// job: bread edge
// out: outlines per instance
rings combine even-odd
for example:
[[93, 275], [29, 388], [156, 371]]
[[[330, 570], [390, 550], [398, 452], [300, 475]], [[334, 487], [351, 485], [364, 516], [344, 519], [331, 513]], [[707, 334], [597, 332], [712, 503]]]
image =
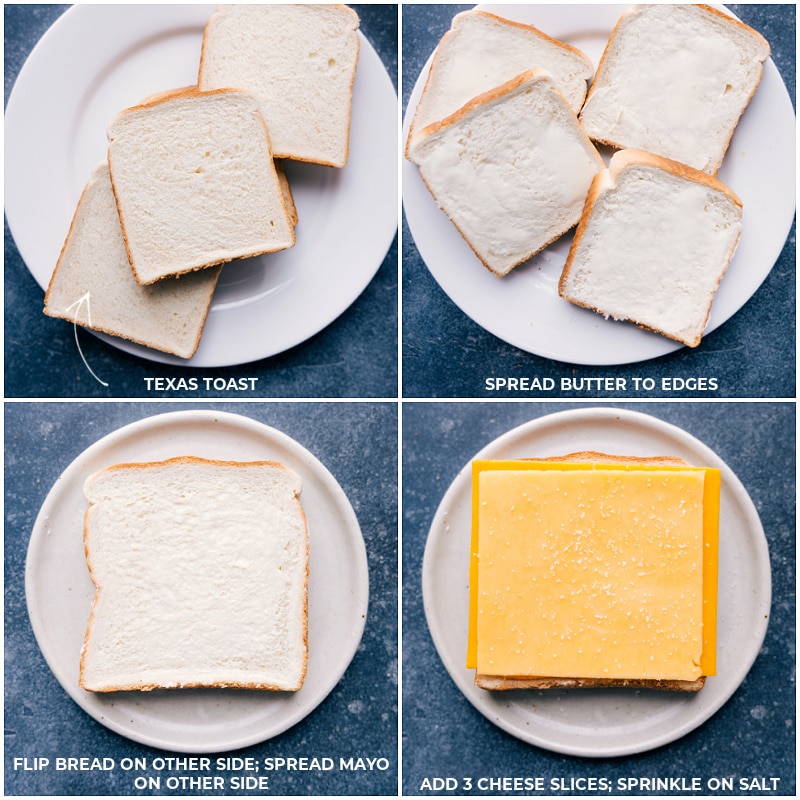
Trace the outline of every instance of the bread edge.
[[[84, 554], [87, 568], [95, 590], [80, 655], [78, 685], [85, 690], [97, 694], [103, 694], [121, 691], [149, 691], [157, 689], [223, 688], [294, 692], [301, 689], [307, 676], [308, 666], [308, 595], [310, 572], [310, 551], [308, 521], [300, 499], [302, 490], [295, 495], [294, 500], [298, 507], [305, 526], [305, 537], [304, 628], [303, 632], [304, 654], [302, 669], [297, 685], [292, 688], [277, 687], [273, 685], [254, 682], [242, 683], [235, 682], [225, 683], [212, 683], [202, 682], [181, 684], [180, 686], [167, 686], [160, 684], [131, 684], [107, 687], [100, 689], [90, 689], [85, 684], [85, 653], [93, 628], [96, 608], [102, 588], [96, 581], [89, 552], [88, 535], [88, 521], [91, 510], [95, 504], [89, 503], [84, 514], [83, 535]], [[196, 456], [179, 456], [152, 462], [130, 462], [111, 465], [94, 472], [86, 480], [105, 472], [123, 469], [144, 469], [178, 463], [203, 463], [215, 466], [263, 466], [278, 467], [293, 473], [295, 471], [278, 461], [270, 460], [258, 460], [244, 462], [204, 458]]]
[[[77, 309], [74, 317], [51, 313], [48, 309], [48, 305], [51, 289], [64, 259], [70, 240], [73, 235], [76, 222], [91, 184], [96, 178], [93, 172], [82, 191], [74, 212], [69, 229], [45, 293], [43, 313], [52, 318], [65, 320], [84, 328], [109, 335], [161, 352], [167, 353], [187, 360], [193, 357], [199, 346], [215, 290], [221, 271], [221, 266], [216, 266], [217, 276], [209, 282], [209, 300], [200, 323], [197, 335], [187, 354], [175, 352], [175, 348], [170, 349], [143, 341], [97, 324], [77, 323]], [[130, 265], [130, 258], [126, 244], [126, 251]]]
[[[494, 691], [502, 691], [518, 689], [535, 689], [539, 690], [566, 689], [616, 688], [651, 689], [666, 691], [697, 692], [704, 686], [707, 676], [700, 676], [695, 681], [677, 680], [644, 679], [572, 678], [544, 677], [509, 677], [485, 675], [476, 672], [475, 683], [479, 688]], [[566, 455], [542, 457], [528, 457], [519, 460], [565, 463], [594, 463], [651, 466], [667, 466], [692, 467], [685, 459], [674, 456], [651, 456], [645, 457], [614, 455], [595, 451], [578, 451]]]

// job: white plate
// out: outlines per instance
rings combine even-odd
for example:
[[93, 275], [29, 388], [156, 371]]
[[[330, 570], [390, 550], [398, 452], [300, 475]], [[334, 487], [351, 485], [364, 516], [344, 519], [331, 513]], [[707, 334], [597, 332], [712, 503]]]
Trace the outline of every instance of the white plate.
[[[557, 283], [571, 244], [571, 232], [501, 280], [486, 270], [433, 200], [421, 180], [418, 168], [404, 159], [402, 171], [403, 197], [408, 223], [421, 257], [438, 283], [455, 304], [475, 322], [499, 338], [527, 352], [569, 363], [605, 365], [639, 362], [678, 350], [683, 345], [626, 323], [613, 321], [564, 301], [557, 295]], [[790, 97], [772, 60], [766, 62], [762, 82], [738, 126], [718, 176], [744, 201], [743, 230], [739, 247], [715, 298], [706, 332], [714, 330], [742, 307], [764, 280], [780, 254], [791, 227], [795, 206], [795, 119]], [[582, 49], [596, 66], [613, 25], [626, 6], [614, 5], [481, 5], [485, 9], [517, 21], [533, 24], [548, 34]], [[414, 87], [405, 117], [404, 141], [430, 65], [430, 59]]]
[[[368, 574], [365, 547], [354, 511], [335, 479], [314, 456], [288, 436], [253, 420], [237, 415], [207, 411], [186, 411], [150, 417], [127, 426], [101, 439], [76, 458], [56, 482], [37, 517], [28, 551], [26, 569], [26, 600], [36, 639], [48, 664], [67, 693], [92, 717], [119, 734], [148, 745], [178, 752], [219, 752], [245, 747], [271, 738], [304, 718], [327, 696], [348, 668], [362, 637], [368, 601]], [[78, 687], [79, 657], [94, 592], [85, 564], [82, 536], [85, 502], [82, 491], [84, 480], [96, 470], [118, 462], [159, 460], [181, 455], [234, 460], [276, 459], [295, 470], [304, 481], [301, 499], [308, 519], [310, 546], [309, 620], [309, 658], [306, 682], [296, 694], [237, 690], [189, 690], [92, 694]]]
[[722, 469], [719, 569], [718, 642], [718, 670], [699, 693], [687, 694], [631, 690], [515, 691], [489, 692], [474, 686], [474, 670], [465, 669], [468, 616], [468, 576], [471, 521], [471, 463], [464, 467], [448, 490], [434, 518], [424, 554], [423, 571], [423, 597], [428, 624], [439, 655], [458, 688], [485, 717], [517, 738], [555, 752], [590, 757], [620, 756], [649, 750], [684, 736], [714, 714], [740, 685], [757, 655], [766, 631], [771, 599], [771, 577], [767, 544], [758, 514], [744, 487], [723, 461], [707, 447], [681, 429], [641, 413], [605, 408], [560, 412], [516, 428], [485, 447], [475, 458], [501, 459], [555, 455], [589, 449], [605, 452], [646, 456], [669, 454], [679, 456], [694, 464]]
[[[196, 83], [203, 29], [214, 5], [81, 5], [71, 7], [43, 36], [22, 68], [8, 103], [5, 118], [5, 200], [7, 220], [23, 259], [42, 289], [48, 285], [78, 200], [93, 165], [106, 158], [106, 127], [116, 113], [154, 93]], [[223, 271], [197, 353], [188, 361], [104, 335], [98, 336], [114, 346], [153, 361], [202, 367], [242, 364], [284, 352], [320, 331], [351, 305], [378, 271], [397, 228], [396, 92], [376, 52], [362, 34], [360, 56], [354, 87], [349, 164], [342, 170], [287, 161], [287, 170], [299, 215], [296, 246], [288, 251], [229, 264]]]

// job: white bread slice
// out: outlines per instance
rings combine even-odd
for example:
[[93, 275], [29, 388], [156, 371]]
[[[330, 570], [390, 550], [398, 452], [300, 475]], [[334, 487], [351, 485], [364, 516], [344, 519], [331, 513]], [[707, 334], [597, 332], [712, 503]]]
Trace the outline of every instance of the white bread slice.
[[178, 278], [164, 280], [150, 286], [142, 286], [134, 279], [124, 243], [107, 164], [103, 162], [95, 167], [78, 203], [70, 228], [45, 296], [44, 313], [48, 316], [65, 319], [91, 329], [119, 337], [184, 358], [190, 358], [197, 349], [221, 267], [210, 268]]
[[605, 166], [601, 158], [578, 124], [577, 119], [546, 70], [535, 69], [521, 74], [496, 89], [479, 96], [451, 116], [420, 131], [410, 151], [410, 157], [420, 168], [421, 176], [435, 199], [485, 266], [500, 277], [562, 235], [578, 221], [586, 194], [595, 174]]
[[[695, 692], [703, 688], [707, 676], [702, 675], [694, 680], [620, 679], [550, 677], [530, 676], [509, 676], [505, 677], [481, 674], [476, 672], [475, 683], [480, 688], [497, 691], [520, 689], [546, 690], [550, 689], [615, 688], [650, 689], [668, 691]], [[623, 464], [633, 466], [692, 466], [681, 457], [669, 456], [639, 457], [635, 456], [613, 455], [595, 451], [581, 451], [566, 455], [536, 458], [535, 461], [544, 461], [569, 463]]]
[[85, 517], [84, 535], [87, 563], [96, 591], [80, 661], [80, 685], [88, 691], [101, 692], [163, 688], [220, 687], [296, 691], [302, 686], [307, 668], [307, 609], [308, 547], [306, 519], [299, 501], [301, 482], [298, 474], [276, 462], [230, 462], [181, 457], [160, 462], [121, 464], [102, 469], [88, 478], [83, 489], [89, 504]]
[[277, 251], [293, 246], [295, 239], [271, 153], [268, 136], [254, 96], [238, 91], [200, 92], [191, 89], [163, 94], [118, 114], [109, 126], [109, 168], [130, 262], [137, 282], [145, 284], [235, 259]]
[[533, 26], [512, 21], [484, 11], [471, 10], [458, 13], [453, 19], [451, 27], [438, 44], [409, 132], [407, 150], [416, 132], [451, 115], [472, 99], [505, 83], [521, 73], [536, 68], [546, 68], [576, 114], [580, 109], [586, 96], [587, 84], [593, 73], [593, 64], [580, 50], [550, 37]]
[[640, 6], [621, 16], [608, 42], [580, 117], [585, 131], [594, 140], [620, 148], [642, 149], [684, 163], [713, 175], [718, 171], [734, 130], [761, 79], [764, 63], [771, 51], [766, 40], [751, 28], [709, 6], [660, 4]]
[[202, 49], [198, 86], [204, 90], [232, 87], [250, 90], [256, 95], [269, 130], [275, 156], [343, 168], [348, 159], [352, 92], [360, 46], [358, 34], [359, 19], [355, 11], [342, 4], [282, 5], [237, 5], [219, 5], [206, 26]]
[[643, 151], [626, 150], [615, 153], [607, 169], [598, 175], [592, 185], [558, 286], [561, 297], [615, 319], [630, 321], [692, 347], [700, 343], [716, 291], [737, 246], [741, 229], [742, 202], [725, 184], [703, 172]]

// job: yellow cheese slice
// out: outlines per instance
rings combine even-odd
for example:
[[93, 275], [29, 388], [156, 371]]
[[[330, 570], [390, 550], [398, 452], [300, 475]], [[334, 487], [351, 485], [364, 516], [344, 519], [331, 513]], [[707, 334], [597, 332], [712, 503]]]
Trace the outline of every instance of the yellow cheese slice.
[[473, 464], [473, 537], [470, 573], [470, 625], [466, 665], [480, 674], [507, 677], [557, 677], [684, 680], [715, 674], [717, 539], [720, 479], [719, 470], [684, 467], [524, 461], [486, 461]]

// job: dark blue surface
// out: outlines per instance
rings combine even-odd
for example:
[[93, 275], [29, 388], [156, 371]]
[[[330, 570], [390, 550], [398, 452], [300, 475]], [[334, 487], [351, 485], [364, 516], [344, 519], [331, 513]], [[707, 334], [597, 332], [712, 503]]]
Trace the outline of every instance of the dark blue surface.
[[[403, 393], [405, 397], [505, 397], [551, 399], [592, 397], [632, 399], [643, 397], [771, 397], [784, 398], [795, 397], [795, 231], [793, 226], [786, 245], [767, 279], [745, 306], [692, 350], [686, 348], [645, 363], [610, 367], [580, 366], [552, 361], [517, 349], [491, 334], [467, 317], [438, 286], [418, 253], [404, 215], [402, 262], [402, 335]], [[402, 18], [403, 44], [402, 101], [404, 112], [418, 75], [456, 13], [471, 6], [404, 4]], [[729, 5], [742, 20], [766, 36], [771, 45], [772, 56], [794, 102], [795, 79], [795, 5]], [[486, 391], [485, 378], [497, 377], [555, 378], [556, 391]], [[591, 392], [559, 389], [561, 377], [627, 377], [627, 391]], [[718, 389], [672, 392], [659, 389], [661, 377], [716, 378]], [[632, 390], [632, 377], [653, 377], [658, 387], [648, 392]], [[795, 181], [794, 165], [787, 164], [786, 180]]]
[[[38, 510], [58, 476], [85, 448], [108, 433], [138, 419], [181, 409], [208, 408], [240, 414], [260, 421], [289, 435], [315, 455], [337, 479], [356, 512], [366, 544], [370, 582], [370, 601], [364, 636], [350, 667], [328, 697], [303, 721], [266, 743], [244, 749], [235, 755], [255, 757], [342, 758], [387, 758], [388, 770], [268, 773], [271, 795], [333, 795], [396, 794], [397, 778], [397, 411], [395, 403], [264, 403], [257, 404], [75, 403], [5, 403], [5, 795], [100, 795], [155, 794], [132, 789], [132, 775], [118, 768], [110, 772], [25, 771], [14, 768], [14, 758], [32, 758], [81, 757], [148, 758], [171, 755], [127, 740], [103, 727], [71, 700], [49, 670], [37, 646], [28, 619], [24, 588], [24, 568], [28, 541]], [[219, 794], [215, 792], [171, 792], [166, 794]], [[174, 775], [193, 775], [179, 769]]]
[[[72, 325], [43, 315], [43, 292], [24, 265], [6, 223], [5, 230], [5, 395], [9, 397], [153, 397], [237, 397], [234, 391], [148, 391], [144, 378], [191, 377], [259, 378], [256, 391], [247, 393], [246, 400], [255, 397], [395, 397], [397, 393], [397, 298], [398, 250], [396, 237], [374, 279], [356, 301], [327, 328], [287, 352], [247, 365], [206, 370], [157, 364], [124, 353], [84, 331], [79, 332], [81, 348], [92, 370], [110, 386], [105, 388], [90, 376], [77, 351]], [[37, 40], [69, 6], [5, 5], [5, 102], [19, 71]], [[353, 5], [360, 17], [362, 32], [377, 51], [397, 88], [397, 5]]]
[[[683, 738], [646, 754], [601, 760], [558, 755], [525, 743], [502, 731], [474, 709], [457, 688], [439, 658], [426, 625], [420, 586], [424, 546], [433, 517], [452, 480], [477, 452], [499, 436], [528, 421], [558, 411], [584, 407], [588, 404], [439, 402], [403, 404], [403, 526], [402, 530], [403, 596], [403, 734], [403, 787], [405, 795], [430, 794], [419, 790], [425, 777], [507, 778], [544, 776], [548, 787], [551, 779], [623, 778], [628, 777], [693, 778], [735, 777], [737, 789], [741, 778], [779, 778], [778, 789], [765, 794], [795, 795], [795, 403], [693, 403], [611, 404], [645, 413], [679, 426], [714, 450], [743, 482], [761, 518], [770, 551], [773, 586], [772, 611], [765, 641], [755, 664], [737, 692], [711, 719]], [[735, 580], [731, 576], [720, 575], [721, 582]], [[552, 794], [595, 794], [581, 791]]]

